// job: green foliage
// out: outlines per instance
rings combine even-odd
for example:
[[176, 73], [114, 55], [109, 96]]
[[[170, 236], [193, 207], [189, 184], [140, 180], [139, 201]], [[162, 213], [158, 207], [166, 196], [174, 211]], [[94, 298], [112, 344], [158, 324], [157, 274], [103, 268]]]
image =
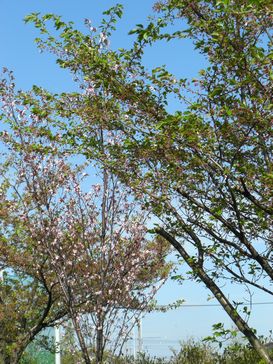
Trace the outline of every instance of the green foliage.
[[21, 358], [19, 363], [22, 364], [54, 364], [55, 360], [55, 354], [38, 347], [36, 346], [38, 345], [30, 345], [26, 350]]
[[206, 342], [218, 343], [219, 347], [221, 348], [224, 342], [231, 338], [235, 338], [237, 336], [238, 332], [237, 330], [227, 329], [224, 328], [224, 324], [222, 323], [217, 323], [213, 325], [213, 335], [204, 338], [203, 341]]
[[[132, 357], [119, 357], [109, 356], [103, 364], [232, 364], [236, 363], [241, 364], [264, 364], [255, 351], [248, 346], [241, 343], [235, 343], [227, 345], [222, 352], [217, 351], [210, 346], [201, 342], [190, 340], [181, 343], [181, 347], [178, 352], [174, 352], [170, 358], [171, 359], [156, 357], [152, 357], [146, 353], [142, 353], [138, 354], [136, 360]], [[28, 350], [19, 364], [54, 364], [54, 358], [51, 354], [43, 352], [43, 354], [39, 355], [41, 351], [36, 346], [36, 350]], [[66, 351], [62, 356], [62, 363], [67, 364], [76, 364], [80, 362], [79, 356], [70, 354]]]
[[[245, 310], [241, 313], [236, 308], [238, 304], [229, 301], [220, 288], [222, 281], [249, 285], [272, 295], [269, 282], [273, 279], [272, 260], [272, 238], [271, 225], [273, 212], [271, 202], [272, 184], [272, 53], [273, 3], [269, 0], [169, 0], [155, 4], [155, 8], [160, 14], [146, 25], [138, 24], [130, 33], [136, 38], [130, 50], [110, 51], [108, 39], [121, 12], [119, 5], [104, 13], [110, 20], [104, 20], [100, 29], [101, 33], [91, 37], [76, 30], [72, 23], [64, 24], [60, 18], [51, 14], [44, 16], [32, 14], [25, 20], [33, 23], [45, 37], [38, 42], [41, 49], [48, 49], [58, 55], [58, 64], [76, 75], [86, 93], [63, 94], [56, 97], [56, 107], [60, 116], [68, 119], [67, 124], [58, 125], [65, 136], [63, 141], [74, 153], [83, 153], [89, 160], [94, 159], [114, 172], [134, 193], [136, 198], [143, 202], [143, 209], [149, 209], [163, 224], [155, 231], [169, 241], [177, 250], [190, 269], [189, 278], [205, 284], [217, 298], [239, 329], [255, 341], [255, 335], [241, 316], [250, 314]], [[165, 66], [159, 66], [149, 72], [142, 66], [145, 47], [163, 39], [169, 41], [186, 37], [194, 43], [196, 50], [206, 58], [209, 66], [199, 72], [198, 78], [192, 80], [176, 79]], [[175, 96], [182, 104], [182, 108], [173, 114], [168, 111], [168, 100]], [[46, 23], [51, 20], [60, 37], [50, 35]], [[216, 325], [215, 338], [227, 333], [222, 326]], [[112, 140], [98, 138], [98, 130], [102, 130], [105, 136], [111, 134]], [[171, 33], [168, 27], [173, 25], [178, 29]], [[42, 111], [34, 108], [38, 117]]]

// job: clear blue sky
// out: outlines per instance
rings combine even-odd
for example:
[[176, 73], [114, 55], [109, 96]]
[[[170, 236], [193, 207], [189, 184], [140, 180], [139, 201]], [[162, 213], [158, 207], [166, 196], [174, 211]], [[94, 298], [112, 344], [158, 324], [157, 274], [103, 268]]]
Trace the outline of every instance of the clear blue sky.
[[[57, 67], [52, 56], [39, 53], [34, 43], [34, 38], [38, 35], [32, 25], [25, 25], [22, 18], [31, 12], [54, 13], [62, 16], [66, 20], [73, 20], [81, 29], [83, 25], [83, 18], [89, 18], [95, 26], [99, 25], [102, 11], [114, 5], [116, 1], [74, 0], [1, 0], [0, 27], [1, 48], [0, 67], [5, 66], [14, 71], [18, 88], [29, 89], [34, 83], [55, 92], [72, 90], [74, 86], [70, 75]], [[230, 321], [220, 307], [187, 307], [164, 314], [150, 314], [143, 322], [143, 336], [158, 337], [169, 339], [183, 340], [192, 336], [199, 338], [210, 334], [212, 324], [219, 322], [226, 322], [230, 327]], [[185, 40], [178, 42], [158, 45], [148, 50], [145, 59], [147, 67], [167, 64], [170, 70], [179, 77], [194, 77], [200, 68], [204, 67], [204, 60], [195, 51], [190, 41]], [[110, 44], [115, 48], [128, 46], [132, 38], [126, 34], [137, 23], [145, 22], [148, 15], [152, 13], [153, 0], [123, 0], [125, 11], [124, 16], [118, 25], [118, 29]], [[182, 286], [170, 281], [160, 292], [158, 298], [160, 303], [169, 303], [177, 299], [185, 299], [187, 304], [207, 304], [207, 296], [208, 292], [199, 285], [189, 282]], [[268, 335], [269, 330], [273, 328], [273, 318], [272, 311], [273, 305], [260, 305], [253, 308], [250, 324], [258, 329], [258, 333]], [[270, 301], [270, 297], [256, 293], [253, 298], [253, 302]], [[246, 293], [232, 287], [229, 293], [234, 293], [243, 301]], [[213, 300], [208, 303], [217, 303]]]

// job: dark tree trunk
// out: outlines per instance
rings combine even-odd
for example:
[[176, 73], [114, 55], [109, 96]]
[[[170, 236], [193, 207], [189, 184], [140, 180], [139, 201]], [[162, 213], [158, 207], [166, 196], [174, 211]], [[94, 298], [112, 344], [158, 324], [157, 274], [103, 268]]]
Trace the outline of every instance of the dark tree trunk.
[[102, 364], [103, 356], [103, 330], [102, 326], [103, 324], [100, 315], [98, 315], [98, 319], [96, 333], [96, 364]]
[[257, 352], [265, 361], [268, 364], [273, 364], [273, 362], [268, 353], [265, 347], [257, 337], [248, 325], [238, 313], [235, 308], [230, 302], [221, 290], [217, 285], [207, 274], [203, 268], [202, 265], [192, 259], [191, 258], [181, 244], [171, 235], [163, 229], [158, 229], [157, 233], [163, 237], [178, 251], [181, 256], [198, 277], [213, 294], [239, 330], [248, 340], [252, 346]]

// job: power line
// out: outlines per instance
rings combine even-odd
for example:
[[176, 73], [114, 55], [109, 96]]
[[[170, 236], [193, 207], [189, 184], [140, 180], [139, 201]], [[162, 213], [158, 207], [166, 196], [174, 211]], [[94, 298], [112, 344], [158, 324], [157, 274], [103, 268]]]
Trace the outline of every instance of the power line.
[[[166, 312], [171, 310], [187, 308], [210, 307], [222, 307], [222, 305], [220, 304], [185, 304], [181, 303], [183, 304], [177, 305], [177, 306], [173, 304], [169, 305], [157, 305], [153, 308], [149, 308], [147, 311], [151, 313], [155, 311], [162, 312]], [[259, 302], [247, 303], [241, 302], [237, 304], [237, 306], [242, 306], [242, 305], [246, 306], [263, 305], [272, 305], [273, 303], [273, 302]], [[115, 308], [118, 309], [128, 309], [135, 310], [137, 311], [142, 309], [135, 307], [116, 306]], [[145, 309], [143, 309], [143, 312], [145, 312]], [[236, 307], [236, 302], [234, 304]]]
[[[220, 304], [183, 304], [180, 306], [176, 308], [181, 308], [185, 307], [189, 308], [194, 307], [216, 307], [214, 306], [222, 307], [222, 305]], [[258, 305], [269, 305], [273, 304], [273, 302], [255, 302], [253, 303], [240, 303], [237, 305], [245, 305], [249, 306]], [[160, 305], [156, 307], [158, 309], [163, 308], [166, 306], [162, 306]]]

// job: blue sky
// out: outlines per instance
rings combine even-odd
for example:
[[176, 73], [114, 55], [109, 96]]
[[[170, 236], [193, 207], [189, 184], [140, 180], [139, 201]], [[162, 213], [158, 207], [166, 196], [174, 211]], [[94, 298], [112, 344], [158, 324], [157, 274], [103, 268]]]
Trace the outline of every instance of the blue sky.
[[[56, 66], [53, 56], [39, 53], [34, 43], [34, 39], [38, 34], [31, 24], [25, 25], [22, 18], [31, 12], [54, 13], [63, 16], [65, 21], [73, 20], [79, 28], [83, 28], [83, 18], [90, 18], [94, 26], [99, 25], [102, 11], [114, 5], [116, 1], [74, 0], [2, 0], [0, 18], [0, 28], [1, 48], [0, 67], [4, 66], [14, 71], [18, 88], [29, 89], [34, 84], [42, 86], [54, 92], [74, 90], [74, 85], [70, 75]], [[143, 336], [158, 337], [169, 339], [183, 340], [192, 336], [199, 338], [210, 334], [212, 324], [219, 322], [226, 322], [230, 326], [230, 321], [220, 307], [187, 307], [164, 314], [151, 314], [143, 321]], [[145, 56], [146, 67], [158, 66], [167, 63], [168, 69], [179, 77], [193, 77], [197, 75], [199, 69], [205, 67], [205, 61], [195, 50], [190, 41], [184, 40], [178, 42], [159, 44], [148, 50]], [[148, 15], [152, 13], [153, 0], [125, 0], [120, 2], [124, 4], [124, 16], [118, 25], [118, 30], [111, 40], [111, 46], [115, 48], [128, 46], [133, 38], [128, 36], [128, 31], [133, 28], [135, 24], [145, 22]], [[169, 303], [177, 299], [185, 299], [187, 304], [207, 304], [207, 291], [200, 285], [188, 282], [181, 286], [172, 281], [167, 284], [160, 292], [158, 298], [160, 303]], [[258, 305], [253, 308], [250, 324], [258, 329], [258, 333], [267, 335], [273, 324], [272, 305]], [[253, 298], [253, 302], [270, 301], [270, 297], [256, 293]], [[231, 288], [229, 293], [234, 293], [241, 299], [247, 295], [239, 289]]]
[[[60, 15], [66, 20], [73, 20], [79, 28], [83, 29], [83, 20], [88, 17], [95, 26], [99, 25], [102, 12], [115, 4], [115, 1], [110, 1], [78, 0], [77, 2], [70, 0], [63, 1], [45, 0], [29, 0], [22, 2], [19, 0], [3, 0], [0, 18], [1, 23], [0, 30], [0, 34], [2, 45], [1, 63], [14, 70], [17, 80], [18, 87], [31, 87], [32, 84], [40, 84], [54, 91], [64, 90], [74, 86], [69, 74], [64, 71], [60, 70], [55, 66], [54, 57], [44, 54], [40, 55], [34, 43], [33, 39], [39, 35], [31, 24], [25, 25], [23, 21], [24, 16], [32, 12], [53, 13]], [[170, 70], [174, 72], [179, 76], [194, 75], [199, 68], [202, 59], [198, 54], [194, 54], [191, 42], [187, 40], [182, 41], [183, 46], [177, 54], [174, 54], [173, 49], [175, 47], [173, 43], [158, 44], [157, 46], [147, 50], [145, 58], [146, 63], [149, 67], [161, 64], [168, 64]], [[128, 36], [128, 31], [137, 23], [145, 22], [148, 15], [152, 13], [152, 8], [153, 0], [130, 1], [123, 1], [124, 7], [124, 17], [120, 21], [118, 25], [118, 30], [111, 41], [111, 46], [115, 48], [128, 46], [133, 38]]]

